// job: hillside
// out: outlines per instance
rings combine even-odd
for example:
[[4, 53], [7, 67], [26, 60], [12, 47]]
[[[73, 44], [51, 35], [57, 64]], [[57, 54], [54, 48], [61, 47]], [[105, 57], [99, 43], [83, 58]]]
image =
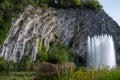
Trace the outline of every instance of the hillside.
[[120, 29], [117, 23], [111, 18], [106, 14], [102, 8], [97, 8], [92, 4], [93, 6], [84, 5], [84, 6], [72, 8], [71, 7], [63, 9], [64, 8], [55, 8], [47, 7], [49, 8], [34, 7], [30, 5], [26, 8], [23, 12], [19, 13], [19, 16], [12, 19], [12, 23], [11, 28], [9, 32], [9, 34], [4, 42], [3, 47], [2, 45], [0, 56], [5, 56], [6, 61], [7, 60], [13, 60], [16, 62], [22, 59], [22, 56], [25, 55], [30, 56], [32, 59], [32, 61], [35, 61], [37, 53], [39, 53], [39, 43], [40, 43], [46, 46], [46, 53], [48, 53], [52, 43], [57, 43], [59, 42], [63, 44], [73, 53], [77, 55], [80, 60], [83, 60], [83, 62], [86, 62], [87, 48], [87, 37], [101, 34], [108, 34], [112, 35], [114, 40], [116, 52], [117, 54], [120, 53]]

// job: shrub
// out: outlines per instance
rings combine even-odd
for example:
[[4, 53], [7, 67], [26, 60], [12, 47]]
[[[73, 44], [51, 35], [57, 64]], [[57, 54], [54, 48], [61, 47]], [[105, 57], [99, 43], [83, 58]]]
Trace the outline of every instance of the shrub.
[[0, 71], [6, 71], [10, 70], [21, 71], [29, 70], [33, 70], [33, 64], [31, 60], [30, 61], [30, 57], [26, 56], [23, 56], [22, 60], [17, 62], [9, 61], [7, 61], [3, 58], [0, 59]]
[[83, 5], [88, 8], [95, 10], [97, 9], [101, 9], [102, 7], [98, 1], [94, 0], [95, 1], [86, 1]]
[[14, 62], [12, 61], [6, 61], [3, 56], [0, 60], [0, 71], [6, 70], [4, 71], [6, 71], [14, 69]]
[[0, 45], [2, 45], [5, 39], [8, 35], [9, 29], [10, 31], [11, 23], [11, 19], [10, 19], [5, 22], [4, 21], [6, 20], [2, 19], [4, 23], [1, 22], [0, 27], [0, 35], [1, 33], [0, 38]]
[[48, 60], [47, 61], [51, 63], [55, 63], [53, 64], [58, 63], [63, 63], [68, 62], [69, 54], [69, 50], [64, 46], [60, 43], [56, 44], [49, 49], [48, 54]]
[[73, 4], [77, 6], [80, 6], [81, 4], [81, 0], [73, 0]]
[[42, 53], [38, 53], [36, 57], [36, 62], [40, 62], [47, 61], [47, 57], [48, 57], [46, 52], [40, 52]]
[[47, 61], [47, 57], [46, 48], [44, 44], [43, 45], [41, 41], [40, 40], [42, 39], [39, 38], [38, 51], [36, 58], [36, 62], [40, 62]]
[[60, 3], [60, 7], [65, 9], [66, 8], [69, 6], [65, 3]]
[[39, 6], [42, 8], [46, 9], [47, 7], [48, 9], [48, 4], [44, 3], [41, 3]]
[[15, 63], [14, 64], [14, 70], [19, 71], [32, 70], [33, 70], [33, 64], [31, 60], [30, 61], [31, 58], [27, 56], [23, 56], [22, 58], [23, 59]]
[[7, 61], [2, 57], [0, 60], [0, 71], [6, 70], [7, 68]]

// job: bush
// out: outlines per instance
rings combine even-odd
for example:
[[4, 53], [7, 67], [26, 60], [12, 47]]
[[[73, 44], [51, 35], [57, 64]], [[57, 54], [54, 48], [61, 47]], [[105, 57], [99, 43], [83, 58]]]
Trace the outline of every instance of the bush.
[[0, 60], [0, 71], [6, 71], [14, 69], [14, 62], [12, 61], [7, 61], [4, 59], [4, 55]]
[[42, 62], [47, 61], [47, 57], [48, 57], [46, 52], [40, 52], [42, 53], [38, 53], [36, 57], [36, 62]]
[[42, 8], [46, 9], [47, 7], [48, 9], [48, 4], [44, 3], [41, 3], [39, 6]]
[[0, 60], [0, 71], [6, 70], [7, 68], [7, 61], [2, 57]]
[[101, 9], [102, 7], [99, 2], [94, 0], [95, 1], [86, 1], [83, 5], [88, 8], [95, 10], [97, 9]]
[[23, 55], [22, 60], [19, 61], [15, 63], [16, 62], [10, 61], [6, 61], [4, 58], [3, 60], [4, 56], [1, 60], [0, 58], [0, 71], [3, 70], [9, 70], [22, 71], [29, 70], [33, 70], [34, 65], [33, 65], [34, 63], [45, 62], [55, 63], [53, 64], [58, 63], [60, 63], [58, 64], [68, 62], [71, 57], [69, 56], [70, 54], [69, 50], [62, 44], [61, 43], [57, 43], [51, 42], [50, 48], [47, 54], [46, 51], [46, 47], [42, 43], [40, 40], [38, 47], [38, 54], [37, 54], [35, 62], [32, 62], [30, 57]]
[[39, 38], [38, 51], [36, 58], [36, 61], [34, 62], [42, 62], [47, 61], [47, 57], [46, 48], [44, 44], [42, 44], [41, 39], [42, 38]]
[[[1, 23], [0, 26], [0, 35], [1, 33], [0, 38], [0, 47], [2, 45], [5, 39], [8, 35], [9, 29], [10, 31], [11, 23], [11, 19], [10, 19], [6, 22], [2, 21], [5, 23]], [[3, 26], [4, 26], [4, 27], [3, 28]]]
[[67, 3], [60, 3], [60, 7], [66, 9], [68, 7]]
[[42, 45], [42, 42], [40, 40], [39, 38], [40, 43], [39, 41], [38, 49], [38, 53], [36, 59], [35, 63], [36, 61], [38, 63], [39, 62], [43, 62], [48, 61], [46, 62], [55, 63], [53, 64], [58, 63], [64, 63], [69, 61], [69, 55], [70, 53], [68, 49], [60, 43], [56, 43], [53, 41], [52, 41], [49, 43], [50, 47], [47, 53], [46, 52], [46, 47], [45, 47], [43, 43]]
[[73, 0], [73, 4], [77, 6], [80, 6], [81, 4], [81, 0]]
[[7, 71], [12, 70], [19, 71], [32, 70], [33, 70], [33, 64], [28, 56], [23, 56], [22, 60], [17, 62], [9, 61], [8, 61], [3, 58], [0, 59], [0, 71]]
[[33, 70], [33, 64], [31, 60], [30, 61], [31, 58], [27, 56], [23, 56], [22, 58], [23, 59], [15, 63], [14, 64], [14, 70], [17, 71], [22, 71], [29, 70]]
[[69, 50], [64, 46], [60, 43], [59, 43], [55, 45], [50, 48], [48, 52], [48, 61], [47, 59], [48, 62], [56, 64], [54, 63], [63, 63], [68, 62], [69, 58]]

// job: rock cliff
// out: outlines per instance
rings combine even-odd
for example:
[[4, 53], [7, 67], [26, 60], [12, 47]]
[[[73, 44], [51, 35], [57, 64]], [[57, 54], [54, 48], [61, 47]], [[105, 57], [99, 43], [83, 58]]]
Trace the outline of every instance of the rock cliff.
[[115, 21], [106, 14], [103, 9], [98, 10], [94, 10], [86, 8], [82, 8], [72, 9], [73, 8], [65, 9], [54, 9], [50, 8], [46, 9], [41, 9], [43, 8], [28, 6], [23, 13], [19, 14], [19, 16], [18, 17], [13, 19], [12, 26], [10, 30], [9, 34], [4, 43], [1, 54], [0, 53], [1, 58], [4, 54], [6, 60], [14, 60], [15, 62], [21, 60], [23, 55], [31, 56], [31, 57], [33, 61], [36, 59], [36, 55], [38, 51], [38, 44], [40, 41], [47, 46], [46, 52], [48, 51], [50, 42], [55, 40], [55, 36], [59, 37], [58, 38], [57, 41], [59, 41], [64, 44], [74, 53], [79, 55], [79, 56], [84, 58], [87, 54], [87, 37], [90, 36], [102, 34], [109, 34], [113, 36], [117, 53], [119, 52], [120, 46], [120, 28]]

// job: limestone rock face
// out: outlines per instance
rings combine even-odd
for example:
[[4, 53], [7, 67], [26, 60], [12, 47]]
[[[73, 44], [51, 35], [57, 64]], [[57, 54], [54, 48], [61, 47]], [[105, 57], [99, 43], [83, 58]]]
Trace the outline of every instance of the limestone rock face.
[[53, 40], [55, 40], [55, 36], [59, 37], [58, 38], [57, 41], [59, 41], [67, 46], [71, 51], [80, 56], [85, 57], [85, 56], [87, 53], [87, 39], [88, 35], [91, 36], [101, 34], [109, 34], [113, 36], [115, 44], [116, 50], [119, 51], [120, 45], [120, 40], [119, 42], [120, 34], [120, 29], [116, 22], [111, 19], [102, 9], [98, 11], [93, 10], [85, 8], [79, 9], [65, 9], [67, 10], [59, 9], [52, 9], [50, 8], [46, 9], [42, 9], [38, 7], [36, 7], [28, 6], [23, 13], [19, 14], [19, 15], [17, 18], [13, 19], [12, 26], [10, 30], [9, 34], [5, 41], [3, 46], [2, 51], [0, 54], [1, 58], [4, 54], [6, 60], [13, 60], [16, 62], [20, 60], [21, 60], [23, 55], [30, 56], [33, 61], [36, 59], [36, 55], [38, 52], [38, 46], [39, 42], [42, 42], [47, 47], [46, 52], [48, 51], [49, 47], [49, 42]]

